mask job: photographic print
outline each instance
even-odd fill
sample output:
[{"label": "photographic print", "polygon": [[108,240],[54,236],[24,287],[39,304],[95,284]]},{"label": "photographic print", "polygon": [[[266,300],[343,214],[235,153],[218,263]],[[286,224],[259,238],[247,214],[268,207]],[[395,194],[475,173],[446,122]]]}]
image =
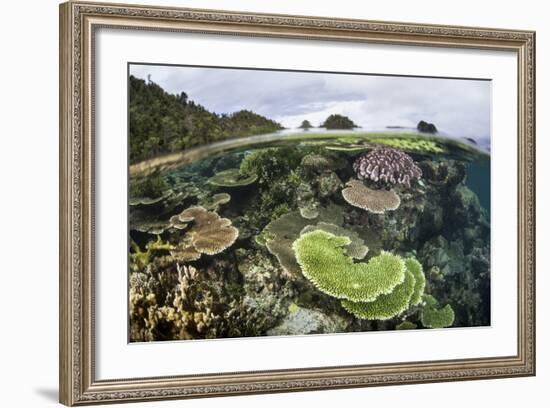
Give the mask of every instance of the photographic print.
[{"label": "photographic print", "polygon": [[491,324],[490,212],[491,206],[491,81],[482,79],[371,75],[366,73],[316,72],[143,64],[128,65],[128,215],[128,294],[129,342],[139,342],[344,333],[392,330],[415,330],[486,326]]}]

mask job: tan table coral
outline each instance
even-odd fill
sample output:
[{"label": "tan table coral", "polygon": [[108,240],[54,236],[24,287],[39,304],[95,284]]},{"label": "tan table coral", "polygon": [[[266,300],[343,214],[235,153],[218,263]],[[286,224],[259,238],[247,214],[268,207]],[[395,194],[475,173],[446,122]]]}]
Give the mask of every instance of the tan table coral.
[{"label": "tan table coral", "polygon": [[199,259],[203,253],[209,255],[213,255],[221,252],[232,245],[236,240],[238,236],[238,230],[231,223],[229,219],[220,217],[216,212],[209,211],[202,207],[197,206],[188,208],[178,215],[177,218],[182,224],[190,225],[183,239],[171,253],[175,258],[184,261],[190,261]]},{"label": "tan table coral", "polygon": [[371,212],[377,214],[382,214],[389,210],[396,210],[400,204],[400,197],[392,190],[375,190],[367,187],[360,180],[351,180],[346,183],[346,187],[342,191],[343,198],[350,204],[354,206]]}]

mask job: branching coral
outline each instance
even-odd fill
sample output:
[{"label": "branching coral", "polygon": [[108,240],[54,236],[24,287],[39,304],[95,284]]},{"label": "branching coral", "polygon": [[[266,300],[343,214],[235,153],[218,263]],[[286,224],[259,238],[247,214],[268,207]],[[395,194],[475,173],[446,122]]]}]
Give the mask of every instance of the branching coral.
[{"label": "branching coral", "polygon": [[130,338],[131,342],[142,341],[177,340],[261,335],[274,324],[270,315],[248,304],[241,296],[241,286],[236,291],[230,281],[236,277],[231,275],[237,272],[227,263],[216,263],[199,271],[192,266],[179,264],[170,256],[158,262],[159,258],[155,259],[146,273],[132,273],[130,277],[130,297],[129,302],[130,324]]},{"label": "branching coral", "polygon": [[130,263],[131,269],[136,270],[142,269],[149,264],[154,254],[162,251],[166,252],[175,249],[175,246],[167,242],[162,241],[161,237],[157,235],[157,239],[149,241],[146,245],[146,250],[142,251],[138,245],[133,241],[130,242]]},{"label": "branching coral", "polygon": [[425,304],[420,314],[422,325],[428,328],[443,328],[452,326],[455,318],[454,309],[448,304],[441,308],[440,308],[436,299],[430,295],[424,295],[424,300]]},{"label": "branching coral", "polygon": [[130,197],[149,197],[148,201],[150,200],[161,197],[166,194],[167,190],[169,190],[169,186],[163,178],[159,176],[150,176],[139,180],[140,179],[131,178],[130,181],[129,193]]},{"label": "branching coral", "polygon": [[130,286],[130,309],[131,341],[147,341],[200,338],[214,338],[223,333],[225,324],[223,318],[222,299],[219,298],[221,294],[215,286],[207,281],[208,276],[202,276],[194,267],[175,264],[177,271],[177,276],[172,285],[166,284],[164,297],[161,293],[153,292],[148,292],[139,286]]},{"label": "branching coral", "polygon": [[242,177],[247,177],[256,176],[261,184],[271,183],[275,180],[284,177],[299,166],[303,153],[297,149],[281,147],[282,148],[272,148],[255,150],[245,156],[240,165],[240,173]]},{"label": "branching coral", "polygon": [[228,169],[215,174],[214,176],[208,179],[209,183],[215,186],[222,187],[238,187],[245,186],[249,185],[253,183],[257,180],[257,175],[253,174],[244,176],[239,172],[239,169]]},{"label": "branching coral", "polygon": [[371,180],[375,182],[380,181],[391,185],[400,184],[410,187],[412,182],[420,178],[422,174],[421,170],[409,155],[399,150],[387,147],[377,147],[369,152],[359,156],[353,164],[353,168],[359,180]]},{"label": "branching coral", "polygon": [[368,263],[354,263],[352,258],[345,255],[344,247],[350,244],[351,240],[344,236],[337,236],[321,230],[316,230],[303,235],[294,242],[293,246],[298,264],[302,267],[302,273],[322,291],[332,296],[357,302],[374,301],[379,295],[391,293],[397,285],[405,281],[405,264],[401,258],[386,252],[370,259]]},{"label": "branching coral", "polygon": [[355,180],[350,180],[342,191],[343,198],[350,204],[354,206],[371,212],[377,214],[382,214],[389,210],[394,210],[398,208],[400,204],[400,197],[392,190],[377,190],[371,189],[364,185],[361,181]]},{"label": "branching coral", "polygon": [[301,161],[301,165],[304,170],[315,172],[321,172],[326,170],[330,170],[333,168],[334,164],[330,158],[323,155],[310,153],[303,157]]},{"label": "branching coral", "polygon": [[225,218],[221,218],[217,213],[209,211],[202,207],[190,207],[178,215],[177,218],[182,224],[192,223],[192,225],[176,248],[171,251],[172,255],[177,259],[184,261],[198,260],[203,252],[208,255],[213,255],[221,252],[233,244],[238,236],[238,230],[232,225],[230,220]]}]

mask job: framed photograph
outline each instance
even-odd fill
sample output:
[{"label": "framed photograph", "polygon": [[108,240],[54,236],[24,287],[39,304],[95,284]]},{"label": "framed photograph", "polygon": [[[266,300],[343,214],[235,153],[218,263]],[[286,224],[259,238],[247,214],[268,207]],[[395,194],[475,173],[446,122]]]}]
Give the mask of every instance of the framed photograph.
[{"label": "framed photograph", "polygon": [[141,6],[70,2],[60,5],[60,401],[66,405],[185,398],[535,375],[535,32],[524,31]]}]

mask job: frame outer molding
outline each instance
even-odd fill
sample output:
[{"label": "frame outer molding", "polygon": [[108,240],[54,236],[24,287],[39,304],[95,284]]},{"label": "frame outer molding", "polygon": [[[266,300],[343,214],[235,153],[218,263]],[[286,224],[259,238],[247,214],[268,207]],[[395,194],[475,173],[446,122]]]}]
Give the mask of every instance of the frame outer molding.
[{"label": "frame outer molding", "polygon": [[[70,406],[96,403],[119,402],[357,387],[383,385],[526,376],[535,375],[535,33],[530,31],[509,30],[280,15],[258,14],[221,11],[77,2],[71,1],[60,5],[60,118],[60,170],[59,313],[59,402]],[[371,42],[406,45],[422,45],[515,51],[518,57],[518,355],[489,358],[320,368],[188,376],[101,380],[95,380],[93,307],[94,303],[94,208],[93,63],[94,29],[107,26],[124,29],[162,30],[179,32],[186,31],[234,35]]]}]

